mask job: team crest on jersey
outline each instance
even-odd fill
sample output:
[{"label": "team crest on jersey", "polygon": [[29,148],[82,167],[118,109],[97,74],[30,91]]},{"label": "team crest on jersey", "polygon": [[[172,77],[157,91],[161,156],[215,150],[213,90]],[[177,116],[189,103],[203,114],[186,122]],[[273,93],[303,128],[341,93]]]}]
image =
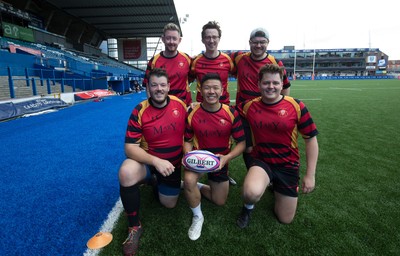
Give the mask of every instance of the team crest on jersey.
[{"label": "team crest on jersey", "polygon": [[286,109],[280,109],[278,112],[278,116],[283,118],[289,115],[288,114],[288,113]]},{"label": "team crest on jersey", "polygon": [[220,67],[223,67],[224,65],[223,61],[222,63],[221,61],[219,64]]},{"label": "team crest on jersey", "polygon": [[180,111],[177,109],[173,109],[172,112],[172,116],[176,118],[178,118],[180,115]]},{"label": "team crest on jersey", "polygon": [[227,125],[228,122],[224,119],[220,119],[219,122],[221,126],[223,126]]},{"label": "team crest on jersey", "polygon": [[179,61],[178,63],[178,67],[181,68],[185,67],[184,66],[184,62],[183,61]]}]

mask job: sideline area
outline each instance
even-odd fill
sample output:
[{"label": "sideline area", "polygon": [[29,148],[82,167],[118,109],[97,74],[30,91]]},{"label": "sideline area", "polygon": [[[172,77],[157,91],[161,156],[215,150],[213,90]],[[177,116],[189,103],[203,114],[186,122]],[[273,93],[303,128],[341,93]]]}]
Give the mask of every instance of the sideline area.
[{"label": "sideline area", "polygon": [[43,96],[36,96],[28,98],[18,99],[12,99],[4,101],[0,101],[0,121],[3,121],[25,116],[36,114],[44,112],[50,112],[55,110],[73,105],[73,104],[87,100],[101,101],[105,97],[115,95],[113,91],[105,90],[98,89],[96,90],[87,91],[72,93],[59,93],[53,94],[53,98],[51,95]]},{"label": "sideline area", "polygon": [[124,157],[123,147],[125,130],[129,116],[134,106],[145,98],[145,93],[137,94],[117,95],[103,98],[103,101],[89,101],[85,104],[77,104],[48,114],[33,116],[0,123],[0,155],[2,162],[0,193],[0,215],[1,235],[0,255],[22,255],[27,253],[31,255],[81,255],[85,253],[87,240],[99,231],[119,198],[117,170]]}]

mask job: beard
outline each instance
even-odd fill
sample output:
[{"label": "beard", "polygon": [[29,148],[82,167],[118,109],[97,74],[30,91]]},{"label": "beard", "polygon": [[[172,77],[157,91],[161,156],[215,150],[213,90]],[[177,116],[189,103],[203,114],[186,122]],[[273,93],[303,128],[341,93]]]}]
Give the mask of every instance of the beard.
[{"label": "beard", "polygon": [[154,96],[151,96],[151,101],[152,101],[154,105],[158,106],[162,106],[166,104],[167,100],[167,95],[163,95],[163,97],[156,97],[156,95],[152,95]]},{"label": "beard", "polygon": [[175,45],[166,45],[165,50],[172,53],[173,51],[174,53],[177,49],[177,46]]}]

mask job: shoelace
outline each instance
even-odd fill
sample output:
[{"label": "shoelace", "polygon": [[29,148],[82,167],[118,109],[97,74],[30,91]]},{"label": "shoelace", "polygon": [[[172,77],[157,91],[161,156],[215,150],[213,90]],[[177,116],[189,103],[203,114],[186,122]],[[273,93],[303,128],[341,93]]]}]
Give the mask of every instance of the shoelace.
[{"label": "shoelace", "polygon": [[[197,225],[191,225],[190,230],[190,231],[194,231],[197,227]],[[196,219],[193,224],[198,224],[196,223],[200,222],[200,218],[196,218]]]},{"label": "shoelace", "polygon": [[138,230],[132,229],[129,233],[128,237],[127,238],[123,243],[124,244],[130,242],[132,242],[134,236],[136,235],[137,231]]}]

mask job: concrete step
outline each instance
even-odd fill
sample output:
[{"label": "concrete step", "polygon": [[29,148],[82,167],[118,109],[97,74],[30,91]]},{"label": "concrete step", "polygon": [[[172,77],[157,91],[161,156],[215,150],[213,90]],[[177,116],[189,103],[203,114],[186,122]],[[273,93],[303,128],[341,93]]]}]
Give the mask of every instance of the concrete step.
[{"label": "concrete step", "polygon": [[[15,99],[28,98],[34,96],[32,91],[31,80],[28,87],[26,82],[25,77],[21,77],[13,76],[14,87]],[[35,77],[36,83],[36,88],[37,96],[46,96],[53,95],[61,93],[61,84],[57,82],[53,86],[53,82],[50,82],[51,93],[48,95],[47,86],[47,82],[44,82],[42,87],[37,76]],[[10,94],[8,77],[0,77],[0,101],[9,100],[11,99]],[[64,92],[73,92],[72,86],[64,85]],[[80,91],[78,88],[76,91]]]}]

